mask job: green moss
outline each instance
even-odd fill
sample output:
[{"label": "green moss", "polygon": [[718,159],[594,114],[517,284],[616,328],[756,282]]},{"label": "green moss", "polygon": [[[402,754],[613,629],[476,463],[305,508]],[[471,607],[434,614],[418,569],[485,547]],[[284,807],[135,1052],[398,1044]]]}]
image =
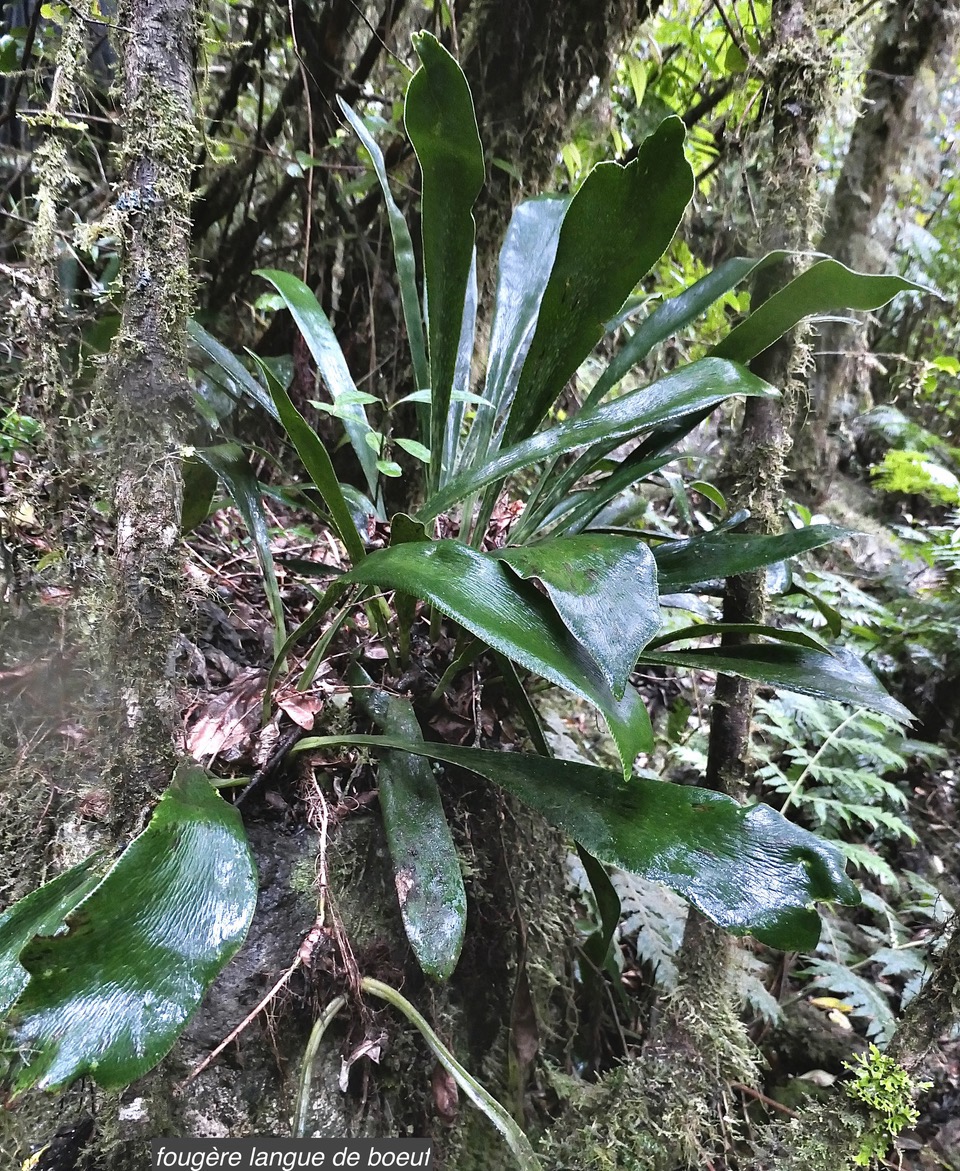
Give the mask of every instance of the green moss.
[{"label": "green moss", "polygon": [[719,1139],[719,1122],[714,1104],[708,1099],[706,1073],[697,1063],[678,1066],[655,1057],[628,1063],[605,1076],[596,1086],[585,1088],[579,1101],[542,1141],[540,1152],[546,1171],[676,1171],[678,1167],[700,1168],[707,1150]]}]

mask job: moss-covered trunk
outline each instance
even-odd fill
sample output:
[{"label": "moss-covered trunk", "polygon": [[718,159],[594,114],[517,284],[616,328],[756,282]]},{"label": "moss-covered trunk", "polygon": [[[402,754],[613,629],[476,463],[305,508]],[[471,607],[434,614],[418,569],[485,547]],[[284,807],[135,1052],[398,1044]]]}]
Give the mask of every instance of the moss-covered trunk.
[{"label": "moss-covered trunk", "polygon": [[[858,271],[877,273],[889,270],[892,239],[884,239],[881,214],[923,132],[919,112],[936,104],[936,94],[954,74],[957,30],[960,25],[960,4],[955,0],[894,0],[878,25],[866,72],[859,112],[826,217],[820,249]],[[843,417],[850,418],[860,402],[869,402],[869,376],[873,366],[864,360],[867,348],[865,328],[842,321],[826,321],[820,328],[815,375],[811,381],[811,414],[808,422],[798,433],[798,480],[803,491],[819,501],[826,498],[840,452],[836,431]]]},{"label": "moss-covered trunk", "polygon": [[[617,1096],[630,1089],[632,1128],[643,1132],[643,1141],[632,1147],[634,1164],[645,1171],[667,1171],[701,1165],[723,1146],[727,1118],[723,1100],[728,1082],[758,1083],[758,1057],[740,1021],[728,974],[734,942],[721,929],[691,908],[678,958],[679,984],[650,1035],[635,1071],[615,1075],[610,1084]],[[802,0],[774,0],[771,41],[760,68],[765,72],[767,116],[760,124],[754,155],[763,159],[765,202],[760,209],[760,237],[755,243],[755,255],[774,249],[809,250],[817,220],[816,185],[817,138],[831,91],[831,54],[823,36],[838,13],[836,4],[814,6]],[[782,399],[749,399],[726,472],[726,495],[732,509],[749,508],[753,532],[779,532],[786,458],[790,448],[789,423],[808,364],[808,347],[795,332],[768,349],[751,365],[754,372],[782,390]],[[711,730],[706,785],[731,796],[743,797],[749,770],[749,750],[755,685],[746,679],[719,676],[711,714]],[[766,604],[764,574],[759,572],[730,579],[724,601],[724,622],[763,623]],[[754,293],[755,305],[782,284],[783,272],[764,273]],[[590,1134],[585,1134],[582,1161],[589,1155]],[[744,637],[725,635],[725,640],[745,642]]]},{"label": "moss-covered trunk", "polygon": [[604,93],[617,57],[645,21],[655,14],[663,0],[582,0],[561,4],[546,0],[475,0],[469,10],[462,39],[463,66],[474,97],[481,136],[488,158],[507,161],[519,169],[522,184],[496,164],[488,168],[488,182],[475,212],[478,223],[478,261],[481,278],[490,271],[514,203],[541,190],[555,168],[558,151],[569,136],[580,103],[592,82],[599,81],[598,93]]},{"label": "moss-covered trunk", "polygon": [[186,377],[185,330],[191,299],[189,255],[189,164],[196,145],[193,105],[197,12],[192,0],[132,0],[119,11],[125,116],[123,151],[124,180],[115,202],[126,237],[123,316],[99,390],[108,428],[108,457],[112,463],[115,543],[109,620],[105,625],[107,665],[114,687],[108,763],[114,779],[115,810],[120,826],[129,827],[169,779],[174,753],[174,698],[173,653],[181,589],[180,511],[182,490],[180,456],[184,410],[191,401]]}]

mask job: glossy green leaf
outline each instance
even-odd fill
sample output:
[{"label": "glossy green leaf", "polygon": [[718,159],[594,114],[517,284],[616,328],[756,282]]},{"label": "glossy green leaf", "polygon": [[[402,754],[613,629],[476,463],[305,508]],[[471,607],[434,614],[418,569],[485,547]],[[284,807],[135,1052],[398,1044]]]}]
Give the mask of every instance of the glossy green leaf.
[{"label": "glossy green leaf", "polygon": [[618,700],[622,697],[641,650],[660,628],[656,565],[648,547],[641,541],[601,533],[549,539],[532,545],[505,548],[490,554],[506,564],[523,579],[538,579],[567,628],[591,655]]},{"label": "glossy green leaf", "polygon": [[834,259],[818,261],[770,297],[712,350],[712,355],[746,363],[762,352],[806,317],[841,310],[872,310],[878,308],[903,291],[926,291],[923,286],[897,276],[875,276],[854,272]]},{"label": "glossy green leaf", "polygon": [[59,936],[35,938],[20,954],[30,981],[9,1015],[7,1041],[19,1058],[12,1080],[15,1094],[32,1087],[55,1089],[87,1074],[108,1091],[128,1085],[157,1064],[169,1051],[215,977],[241,946],[256,906],[256,872],[238,813],[217,794],[204,770],[191,763],[179,765],[146,830],[133,841],[97,887],[66,919],[68,930]]},{"label": "glossy green leaf", "polygon": [[813,950],[819,937],[820,922],[810,903],[828,900],[856,905],[860,893],[845,873],[842,851],[790,822],[764,803],[746,807],[715,791],[638,778],[624,779],[616,773],[589,765],[537,756],[427,743],[408,744],[398,737],[347,737],[306,738],[297,747],[304,749],[339,743],[394,749],[400,748],[476,772],[511,792],[585,847],[596,859],[669,886],[721,926],[736,933],[749,932],[768,945],[786,950]]},{"label": "glossy green leaf", "polygon": [[472,378],[473,358],[476,341],[476,326],[479,295],[476,266],[476,251],[474,249],[465,297],[462,322],[454,376],[454,388],[450,396],[447,420],[444,433],[444,452],[440,478],[443,483],[452,477],[457,463],[465,414],[465,404]]},{"label": "glossy green leaf", "polygon": [[662,652],[643,652],[639,662],[671,667],[685,667],[741,676],[769,686],[876,711],[902,722],[911,722],[913,717],[909,710],[888,694],[870,670],[850,651],[839,648],[829,653],[787,645],[751,645]]},{"label": "glossy green leaf", "polygon": [[259,484],[242,448],[238,444],[230,443],[196,451],[197,457],[209,466],[220,478],[247,526],[263,576],[263,583],[267,601],[274,622],[276,646],[282,644],[286,638],[285,621],[270,543],[268,527]]},{"label": "glossy green leaf", "polygon": [[[730,258],[681,293],[658,306],[637,328],[616,354],[585,400],[583,409],[591,409],[633,368],[643,361],[655,346],[676,335],[708,310],[715,302],[761,267],[785,258],[785,252],[773,252],[758,261],[744,258]],[[612,325],[618,325],[622,322],[617,318]]]},{"label": "glossy green leaf", "polygon": [[295,447],[303,465],[324,502],[336,530],[353,563],[363,560],[366,551],[358,531],[354,516],[338,480],[326,448],[316,433],[302,417],[283,388],[267,367],[262,367],[281,422],[289,438]]},{"label": "glossy green leaf", "polygon": [[479,412],[466,443],[460,467],[470,468],[487,454],[495,423],[506,412],[513,400],[522,367],[531,343],[544,292],[553,266],[561,227],[570,199],[547,196],[524,201],[513,212],[499,256],[497,289],[483,396],[493,408]]},{"label": "glossy green leaf", "polygon": [[[333,328],[312,291],[301,281],[291,274],[271,269],[261,269],[253,273],[270,282],[282,297],[310,350],[325,385],[334,403],[345,393],[355,394],[357,390]],[[377,489],[376,457],[366,444],[365,436],[370,429],[363,406],[354,401],[344,407],[344,427],[363,470],[371,496],[376,497]]]},{"label": "glossy green leaf", "polygon": [[238,402],[245,395],[271,417],[277,419],[276,409],[268,393],[249,372],[235,355],[195,321],[191,319],[187,324],[187,330],[192,344],[221,370],[226,377],[220,382]]},{"label": "glossy green leaf", "polygon": [[426,353],[422,319],[416,279],[416,261],[412,239],[407,223],[392,194],[382,151],[357,114],[338,96],[337,100],[341,110],[369,154],[384,197],[393,244],[395,264],[398,276],[402,308],[416,384],[421,390],[430,386],[430,373]]},{"label": "glossy green leaf", "polygon": [[419,461],[425,463],[429,463],[430,459],[430,454],[429,450],[417,441],[401,437],[397,437],[394,441],[398,446]]},{"label": "glossy green leaf", "polygon": [[481,467],[459,475],[442,490],[430,497],[417,515],[420,520],[430,520],[453,507],[460,499],[495,481],[554,456],[594,444],[604,445],[604,453],[645,431],[665,426],[697,412],[710,409],[734,395],[776,396],[776,390],[737,364],[711,359],[704,359],[682,368],[649,385],[547,429],[501,452]]},{"label": "glossy green leaf", "polygon": [[[678,453],[670,452],[652,459],[636,459],[632,452],[608,475],[591,483],[589,488],[579,493],[571,492],[572,485],[595,465],[599,451],[595,446],[575,460],[569,472],[556,477],[557,492],[550,487],[544,495],[544,503],[548,505],[557,498],[551,509],[542,511],[542,518],[533,517],[532,531],[540,531],[559,521],[558,531],[570,535],[579,533],[591,523],[602,508],[617,496],[677,458]],[[559,487],[562,483],[566,487],[563,495],[559,497]],[[526,510],[520,520],[527,521]],[[523,533],[530,531],[524,524]]]},{"label": "glossy green leaf", "polygon": [[432,397],[429,443],[435,461],[430,470],[432,485],[439,485],[444,438],[462,328],[466,290],[473,257],[475,230],[472,207],[484,183],[484,162],[472,97],[460,66],[432,35],[422,32],[414,36],[414,46],[422,64],[408,85],[404,110],[405,127],[420,163],[424,281]]},{"label": "glossy green leaf", "polygon": [[663,646],[677,642],[717,635],[735,634],[769,638],[775,641],[802,647],[819,652],[831,654],[831,649],[818,638],[802,631],[783,629],[760,623],[745,623],[703,622],[669,632],[651,640],[647,648],[651,652]]},{"label": "glossy green leaf", "polygon": [[[348,589],[341,575],[330,584],[301,624],[293,630],[282,645],[275,649],[275,656],[264,687],[263,704],[263,724],[268,722],[272,713],[272,695],[278,678],[284,666],[286,659],[293,647],[303,640],[314,631],[321,621]],[[359,587],[354,587],[347,608],[352,608],[358,600],[361,591]]]},{"label": "glossy green leaf", "polygon": [[584,647],[573,637],[548,601],[531,585],[521,581],[494,556],[478,552],[457,540],[445,540],[430,542],[409,542],[374,552],[344,578],[349,581],[399,590],[428,601],[497,651],[592,703],[604,716],[628,773],[638,753],[651,750],[653,741],[649,718],[637,693],[629,686],[619,701]]},{"label": "glossy green leaf", "polygon": [[599,919],[599,928],[584,941],[584,951],[598,971],[604,970],[611,958],[611,946],[622,915],[621,899],[605,868],[591,853],[578,842],[577,853],[593,893]]},{"label": "glossy green leaf", "polygon": [[726,499],[721,491],[713,484],[709,482],[698,480],[688,483],[688,490],[699,494],[713,503],[721,515],[725,513],[727,508],[727,504]]},{"label": "glossy green leaf", "polygon": [[[405,931],[420,966],[427,975],[442,981],[452,974],[459,958],[466,926],[466,897],[458,855],[446,820],[433,770],[426,760],[413,754],[385,751],[377,771],[378,792]],[[361,668],[355,664],[349,675],[354,703],[387,734],[412,742],[423,738],[411,702],[377,688]]]},{"label": "glossy green leaf", "polygon": [[605,322],[619,309],[636,285],[668,247],[694,190],[693,174],[683,152],[684,128],[679,118],[668,118],[642,143],[636,159],[625,167],[615,163],[600,163],[591,171],[572,200],[562,223],[554,265],[541,303],[535,333],[522,370],[504,436],[505,445],[524,440],[537,428],[570,378],[603,335]]},{"label": "glossy green leaf", "polygon": [[842,630],[843,618],[838,609],[823,600],[814,593],[793,581],[791,581],[789,590],[783,592],[798,593],[808,598],[824,619],[831,636],[835,639],[839,638]]},{"label": "glossy green leaf", "polygon": [[848,536],[849,530],[830,525],[814,525],[776,535],[737,533],[718,531],[687,540],[662,544],[653,549],[657,564],[661,593],[667,593],[705,581],[736,576],[801,554]]},{"label": "glossy green leaf", "polygon": [[19,958],[21,951],[33,937],[51,935],[61,927],[66,917],[99,883],[101,876],[97,870],[99,859],[95,857],[76,865],[7,908],[0,917],[0,1015],[5,1014],[25,988],[29,977]]}]

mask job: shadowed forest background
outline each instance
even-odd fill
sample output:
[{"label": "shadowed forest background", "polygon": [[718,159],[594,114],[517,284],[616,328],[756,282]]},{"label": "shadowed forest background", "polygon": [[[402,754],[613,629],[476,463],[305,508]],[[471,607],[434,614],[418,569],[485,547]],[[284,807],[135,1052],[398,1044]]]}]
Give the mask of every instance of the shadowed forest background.
[{"label": "shadowed forest background", "polygon": [[44,1171],[140,1169],[156,1135],[430,1136],[437,1167],[464,1169],[960,1169],[960,969],[957,771],[960,767],[960,221],[958,0],[432,0],[15,2],[0,6],[0,1070],[2,1165]]}]

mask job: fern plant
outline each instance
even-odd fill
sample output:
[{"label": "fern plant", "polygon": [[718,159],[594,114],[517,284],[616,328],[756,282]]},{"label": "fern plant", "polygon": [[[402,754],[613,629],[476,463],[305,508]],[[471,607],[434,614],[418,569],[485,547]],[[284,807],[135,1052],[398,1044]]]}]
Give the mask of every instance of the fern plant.
[{"label": "fern plant", "polygon": [[890,717],[858,709],[851,713],[834,704],[798,695],[785,695],[772,699],[757,699],[754,754],[758,764],[756,775],[766,789],[782,798],[781,813],[791,809],[824,836],[835,839],[854,864],[890,885],[894,877],[888,864],[873,850],[850,838],[882,841],[917,840],[907,818],[907,796],[893,780],[907,769],[903,731]]}]

